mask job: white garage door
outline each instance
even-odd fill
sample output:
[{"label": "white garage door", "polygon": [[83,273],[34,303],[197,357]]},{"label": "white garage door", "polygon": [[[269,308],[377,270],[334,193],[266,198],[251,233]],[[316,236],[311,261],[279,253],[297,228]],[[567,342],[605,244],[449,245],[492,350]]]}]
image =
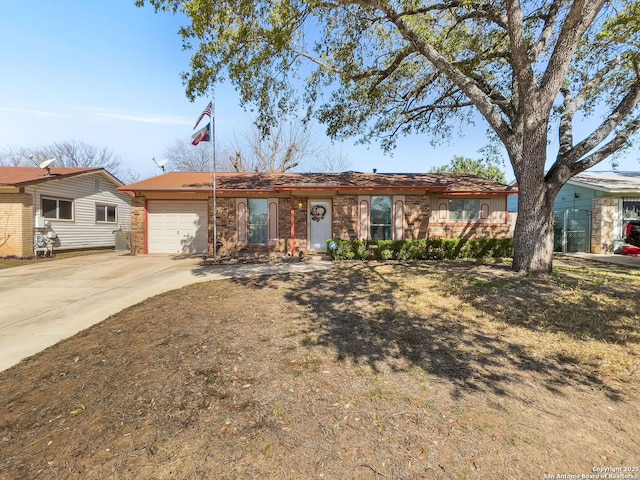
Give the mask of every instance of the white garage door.
[{"label": "white garage door", "polygon": [[208,223],[207,202],[162,201],[148,201],[148,253],[180,253],[184,254],[203,253],[208,250],[208,241],[207,237]]}]

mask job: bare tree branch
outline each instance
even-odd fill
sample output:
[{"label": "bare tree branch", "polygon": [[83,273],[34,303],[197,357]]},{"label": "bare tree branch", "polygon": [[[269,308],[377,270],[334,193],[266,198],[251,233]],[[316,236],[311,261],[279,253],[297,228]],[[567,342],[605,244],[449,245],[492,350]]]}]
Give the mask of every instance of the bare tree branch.
[{"label": "bare tree branch", "polygon": [[608,136],[612,134],[617,127],[622,124],[640,101],[640,78],[629,88],[627,93],[618,105],[609,116],[588,136],[582,141],[568,151],[559,159],[561,163],[570,164],[576,163],[585,155],[606,140]]}]

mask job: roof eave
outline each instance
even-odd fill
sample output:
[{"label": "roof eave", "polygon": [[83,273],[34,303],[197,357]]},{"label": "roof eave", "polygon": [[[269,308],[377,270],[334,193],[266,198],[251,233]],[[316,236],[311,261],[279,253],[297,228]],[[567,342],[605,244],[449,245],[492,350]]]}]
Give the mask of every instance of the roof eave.
[{"label": "roof eave", "polygon": [[614,188],[598,185],[591,183],[580,181],[581,180],[570,179],[567,183],[571,185],[582,187],[607,193],[615,193],[619,194],[630,193],[634,193],[634,189],[633,186],[628,186],[624,188]]}]

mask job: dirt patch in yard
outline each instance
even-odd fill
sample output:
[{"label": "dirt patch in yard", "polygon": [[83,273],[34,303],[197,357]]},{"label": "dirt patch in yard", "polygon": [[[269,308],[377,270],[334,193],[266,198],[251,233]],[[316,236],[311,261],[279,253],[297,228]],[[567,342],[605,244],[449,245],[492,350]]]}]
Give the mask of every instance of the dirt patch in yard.
[{"label": "dirt patch in yard", "polygon": [[326,272],[201,283],[147,300],[27,360],[0,374],[0,478],[165,479],[243,478],[410,479],[439,478],[548,478],[552,475],[594,475],[597,468],[630,468],[626,473],[640,477],[638,452],[640,339],[640,313],[637,296],[640,286],[639,272],[568,259],[557,263],[553,276],[539,278],[513,274],[507,267],[460,262],[406,264],[390,263],[339,263]]}]

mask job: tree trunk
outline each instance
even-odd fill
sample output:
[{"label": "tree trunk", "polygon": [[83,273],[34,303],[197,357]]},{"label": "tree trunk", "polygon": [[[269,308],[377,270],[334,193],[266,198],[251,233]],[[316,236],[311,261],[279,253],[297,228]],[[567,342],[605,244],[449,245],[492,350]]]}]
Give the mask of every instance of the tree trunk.
[{"label": "tree trunk", "polygon": [[514,256],[512,266],[513,270],[524,273],[542,273],[546,274],[552,272],[553,262],[554,235],[552,218],[553,210],[553,200],[550,200],[544,183],[536,188],[519,188],[518,207],[518,214],[514,234]]},{"label": "tree trunk", "polygon": [[547,274],[552,272],[553,262],[554,235],[552,218],[555,199],[559,190],[560,182],[555,182],[551,185],[545,181],[545,174],[544,169],[546,157],[546,131],[539,127],[525,134],[521,149],[521,156],[513,163],[518,185],[518,214],[514,234],[514,256],[512,266],[513,270],[523,273]]}]

